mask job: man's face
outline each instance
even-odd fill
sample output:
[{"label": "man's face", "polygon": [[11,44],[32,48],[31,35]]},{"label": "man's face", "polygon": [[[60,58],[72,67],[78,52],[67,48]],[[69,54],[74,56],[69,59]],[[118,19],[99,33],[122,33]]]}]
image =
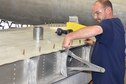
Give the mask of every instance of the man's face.
[{"label": "man's face", "polygon": [[106,18],[106,13],[105,9],[102,5],[101,3],[97,2],[93,5],[92,12],[93,18],[98,22],[100,22]]}]

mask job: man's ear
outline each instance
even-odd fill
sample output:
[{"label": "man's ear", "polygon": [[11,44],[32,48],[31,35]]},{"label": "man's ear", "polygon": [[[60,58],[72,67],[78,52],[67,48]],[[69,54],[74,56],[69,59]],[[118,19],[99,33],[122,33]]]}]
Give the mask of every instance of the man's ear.
[{"label": "man's ear", "polygon": [[109,14],[112,12],[112,11],[111,7],[107,7],[106,9],[106,13]]}]

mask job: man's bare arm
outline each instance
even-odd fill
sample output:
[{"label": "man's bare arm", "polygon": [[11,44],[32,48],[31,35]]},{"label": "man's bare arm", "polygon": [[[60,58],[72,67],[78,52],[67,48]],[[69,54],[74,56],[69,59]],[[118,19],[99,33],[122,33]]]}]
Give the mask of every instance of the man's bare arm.
[{"label": "man's bare arm", "polygon": [[101,27],[101,26],[96,25],[94,26],[89,26],[85,28],[83,28],[77,31],[67,34],[64,39],[63,43],[63,47],[68,48],[71,46],[71,41],[75,39],[83,39],[81,38],[85,39],[88,38],[93,37],[102,33],[103,31]]}]

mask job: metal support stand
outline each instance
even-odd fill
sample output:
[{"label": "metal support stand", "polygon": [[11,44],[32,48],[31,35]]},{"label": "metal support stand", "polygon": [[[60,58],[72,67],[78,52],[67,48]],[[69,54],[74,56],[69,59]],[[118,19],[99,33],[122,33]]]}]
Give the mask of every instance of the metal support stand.
[{"label": "metal support stand", "polygon": [[74,70],[87,71],[92,71],[104,73],[105,71],[105,69],[99,66],[93,64],[85,60],[84,60],[78,56],[77,56],[72,52],[68,49],[68,50],[65,51],[69,54],[68,55],[81,62],[85,64],[87,66],[85,67],[68,67],[69,70]]}]

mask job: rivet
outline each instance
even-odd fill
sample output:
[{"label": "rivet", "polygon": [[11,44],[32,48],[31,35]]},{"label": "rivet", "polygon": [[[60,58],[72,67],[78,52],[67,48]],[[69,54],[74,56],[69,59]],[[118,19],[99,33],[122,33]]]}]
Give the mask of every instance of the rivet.
[{"label": "rivet", "polygon": [[41,47],[39,47],[39,52],[41,52]]},{"label": "rivet", "polygon": [[25,55],[25,49],[23,49],[23,53],[21,54]]},{"label": "rivet", "polygon": [[55,44],[53,44],[53,49],[55,49]]}]

